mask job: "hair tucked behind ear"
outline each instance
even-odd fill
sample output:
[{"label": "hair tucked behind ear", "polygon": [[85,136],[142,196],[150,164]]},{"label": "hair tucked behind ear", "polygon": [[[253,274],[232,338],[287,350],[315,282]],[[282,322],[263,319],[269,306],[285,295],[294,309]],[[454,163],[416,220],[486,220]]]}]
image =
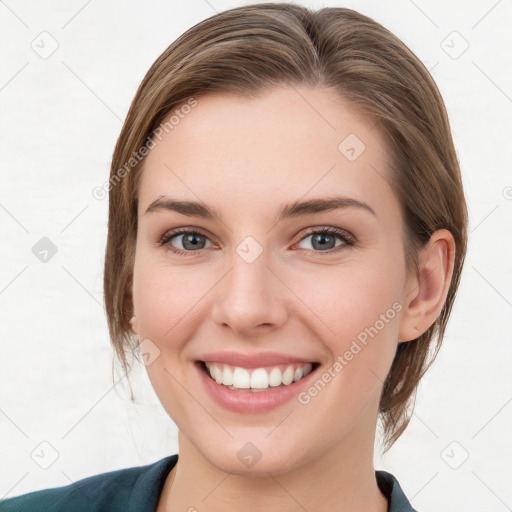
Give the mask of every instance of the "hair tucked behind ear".
[{"label": "hair tucked behind ear", "polygon": [[458,286],[466,251],[467,235],[467,214],[460,171],[443,100],[429,72],[414,54],[395,36],[381,25],[357,12],[343,8],[325,8],[315,11],[297,5],[268,3],[243,6],[223,12],[199,23],[183,34],[160,55],[143,80],[132,103],[114,151],[110,175],[108,236],[104,279],[105,301],[111,339],[119,359],[127,371],[126,352],[134,349],[129,322],[132,313],[131,286],[137,227],[137,193],[143,162],[134,161],[133,155],[145,145],[150,135],[170,111],[192,98],[211,91],[221,91],[250,96],[283,84],[318,86],[331,88],[365,114],[373,116],[387,139],[392,160],[390,171],[392,186],[401,205],[405,224],[405,253],[408,269],[415,270],[417,252],[437,229],[446,228],[455,237],[456,249],[453,276],[445,304],[437,321],[416,340],[400,344],[383,389],[379,411],[383,425],[386,450],[400,436],[410,420],[417,385],[434,359],[441,344]]}]

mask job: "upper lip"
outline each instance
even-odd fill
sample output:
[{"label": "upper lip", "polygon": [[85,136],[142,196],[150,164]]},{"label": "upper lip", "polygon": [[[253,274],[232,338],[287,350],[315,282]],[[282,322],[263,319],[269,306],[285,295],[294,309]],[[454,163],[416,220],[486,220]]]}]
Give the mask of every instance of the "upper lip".
[{"label": "upper lip", "polygon": [[275,366],[283,364],[302,363],[304,364],[316,362],[312,360],[291,355],[272,352],[267,352],[255,354],[246,354],[237,352],[225,351],[213,352],[202,354],[197,360],[204,362],[216,362],[228,364],[234,366],[246,368],[256,368],[268,366]]}]

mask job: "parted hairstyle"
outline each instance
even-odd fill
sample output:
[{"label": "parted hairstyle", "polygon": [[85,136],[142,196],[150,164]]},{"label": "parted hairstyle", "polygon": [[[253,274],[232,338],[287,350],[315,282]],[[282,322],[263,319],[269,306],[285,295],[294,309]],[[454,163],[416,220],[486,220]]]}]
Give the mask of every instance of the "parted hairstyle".
[{"label": "parted hairstyle", "polygon": [[217,90],[250,98],[282,85],[326,87],[335,91],[362,114],[373,117],[386,139],[390,156],[389,181],[400,204],[404,222],[404,247],[407,270],[418,271],[418,254],[436,230],[444,228],[451,232],[455,241],[454,271],[445,303],[435,323],[415,340],[399,343],[390,371],[384,383],[379,408],[385,452],[398,438],[410,422],[418,383],[437,356],[459,284],[467,245],[467,210],[459,165],[443,100],[433,79],[423,64],[401,40],[377,22],[355,11],[344,8],[324,8],[317,10],[285,3],[263,3],[234,8],[215,15],[197,24],[183,34],[160,55],[148,71],[134,97],[116,145],[110,170],[108,234],[104,273],[104,296],[110,336],[117,357],[126,372],[130,369],[126,354],[134,354],[137,344],[129,323],[133,310],[131,291],[136,243],[138,191],[145,156],[152,147],[154,136],[172,111],[181,105],[189,105],[203,94]]}]

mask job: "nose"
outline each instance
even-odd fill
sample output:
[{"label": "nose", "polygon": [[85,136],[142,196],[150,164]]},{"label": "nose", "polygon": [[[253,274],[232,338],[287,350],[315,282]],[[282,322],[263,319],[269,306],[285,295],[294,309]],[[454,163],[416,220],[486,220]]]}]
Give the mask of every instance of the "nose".
[{"label": "nose", "polygon": [[264,252],[254,261],[249,263],[235,253],[231,261],[232,265],[230,270],[227,274],[215,288],[214,301],[212,317],[216,324],[231,329],[232,333],[238,337],[249,338],[274,330],[285,323],[287,315],[285,288],[283,284],[269,267],[269,262]]}]

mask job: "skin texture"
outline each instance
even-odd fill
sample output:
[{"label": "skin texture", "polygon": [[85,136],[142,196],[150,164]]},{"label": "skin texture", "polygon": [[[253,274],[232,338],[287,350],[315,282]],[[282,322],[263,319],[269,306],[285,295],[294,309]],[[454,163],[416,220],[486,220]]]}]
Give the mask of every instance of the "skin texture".
[{"label": "skin texture", "polygon": [[[398,200],[389,185],[385,139],[372,120],[361,116],[330,89],[281,86],[252,99],[217,93],[198,97],[198,105],[151,151],[146,160],[139,192],[138,228],[133,287],[133,330],[140,340],[150,339],[160,352],[146,370],[162,405],[179,428],[179,462],[168,478],[157,510],[253,511],[340,510],[384,512],[388,504],[375,483],[373,453],[378,406],[382,386],[391,365],[398,342],[414,339],[433,323],[442,309],[453,270],[454,239],[447,230],[438,230],[420,255],[420,274],[407,276],[404,257],[403,221]],[[241,414],[223,409],[203,390],[194,362],[204,352],[230,350],[244,353],[275,352],[296,355],[321,363],[321,376],[366,328],[372,325],[396,303],[401,308],[315,398],[304,405],[295,400],[266,413]],[[335,196],[343,195],[368,203],[376,215],[356,207],[327,211],[276,221],[281,204]],[[200,218],[162,210],[146,213],[147,206],[162,196],[205,203],[219,212],[222,220]],[[310,229],[326,226],[344,229],[356,239],[352,246],[336,236],[336,251],[328,254],[314,246]],[[185,250],[181,234],[162,247],[157,241],[173,228],[191,227],[199,231],[201,248],[184,255],[174,254],[169,247]],[[339,149],[339,144],[351,133],[365,143],[365,150],[352,162]],[[264,249],[257,259],[248,264],[235,249],[249,235]],[[250,468],[241,463],[236,453],[249,441],[263,454],[260,460]]]}]

